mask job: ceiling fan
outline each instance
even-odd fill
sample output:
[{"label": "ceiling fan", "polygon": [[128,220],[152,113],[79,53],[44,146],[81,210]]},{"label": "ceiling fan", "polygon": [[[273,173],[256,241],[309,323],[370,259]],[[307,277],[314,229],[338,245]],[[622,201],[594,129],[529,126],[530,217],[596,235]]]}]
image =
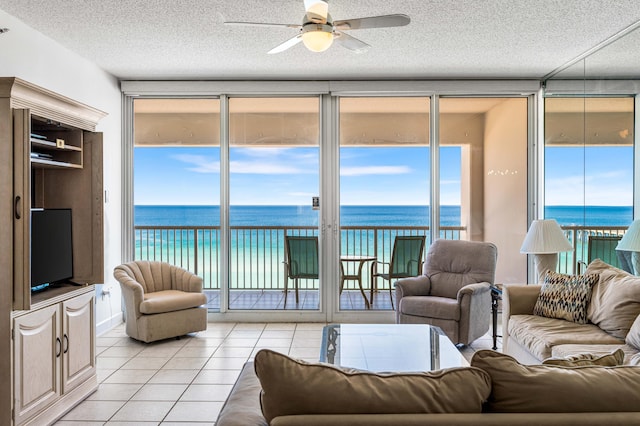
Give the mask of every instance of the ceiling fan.
[{"label": "ceiling fan", "polygon": [[328,11],[328,4],[326,0],[304,0],[306,12],[301,25],[297,24],[264,23],[252,22],[225,22],[225,24],[232,25],[268,26],[293,28],[298,30],[298,34],[292,38],[271,49],[268,53],[273,54],[282,52],[301,42],[310,50],[316,52],[321,52],[329,48],[335,40],[345,48],[360,53],[365,51],[371,46],[343,31],[350,30],[404,26],[410,23],[409,16],[402,14],[395,14],[334,21]]}]

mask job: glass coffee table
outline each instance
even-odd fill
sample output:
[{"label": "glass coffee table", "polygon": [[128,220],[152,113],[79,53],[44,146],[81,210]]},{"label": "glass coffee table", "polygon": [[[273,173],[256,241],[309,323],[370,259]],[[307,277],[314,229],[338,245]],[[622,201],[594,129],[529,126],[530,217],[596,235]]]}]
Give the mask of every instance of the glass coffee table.
[{"label": "glass coffee table", "polygon": [[408,324],[335,324],[325,326],[323,330],[320,361],[344,367],[354,368],[376,372],[415,372],[436,370],[446,368],[468,366],[468,362],[440,328],[428,325]]}]

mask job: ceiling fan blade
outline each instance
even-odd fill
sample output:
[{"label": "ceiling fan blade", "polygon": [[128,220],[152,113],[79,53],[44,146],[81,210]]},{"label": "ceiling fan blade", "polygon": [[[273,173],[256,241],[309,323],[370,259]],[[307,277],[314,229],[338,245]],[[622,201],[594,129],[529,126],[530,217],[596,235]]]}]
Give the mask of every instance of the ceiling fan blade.
[{"label": "ceiling fan blade", "polygon": [[305,9],[306,11],[307,17],[311,22],[326,23],[328,14],[328,3],[323,0],[304,0]]},{"label": "ceiling fan blade", "polygon": [[340,30],[350,30],[361,29],[376,28],[391,27],[404,26],[410,24],[410,17],[403,14],[395,14],[391,15],[387,15],[352,19],[334,21],[334,28]]},{"label": "ceiling fan blade", "polygon": [[247,22],[246,22],[228,21],[223,23],[226,25],[249,26],[260,26],[281,27],[285,27],[290,28],[301,29],[301,24],[292,24],[270,23]]},{"label": "ceiling fan blade", "polygon": [[282,52],[292,47],[302,41],[302,36],[303,35],[299,34],[298,35],[286,41],[275,47],[268,52],[268,54],[273,54]]},{"label": "ceiling fan blade", "polygon": [[357,53],[363,53],[371,46],[366,43],[360,40],[345,33],[338,31],[333,32],[335,35],[334,40],[341,44],[344,47]]}]

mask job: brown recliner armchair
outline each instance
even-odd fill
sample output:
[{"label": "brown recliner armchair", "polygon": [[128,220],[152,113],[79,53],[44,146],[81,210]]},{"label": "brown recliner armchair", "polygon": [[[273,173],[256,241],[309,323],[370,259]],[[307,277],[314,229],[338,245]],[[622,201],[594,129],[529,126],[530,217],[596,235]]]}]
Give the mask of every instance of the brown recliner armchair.
[{"label": "brown recliner armchair", "polygon": [[207,302],[207,297],[202,292],[203,282],[202,278],[186,270],[167,263],[155,261],[135,261],[115,267],[114,276],[120,283],[125,304],[126,334],[134,339],[149,342],[178,336],[207,329],[207,310],[204,306]]},{"label": "brown recliner armchair", "polygon": [[425,323],[440,327],[454,344],[467,344],[482,336],[489,330],[491,302],[490,285],[494,283],[497,257],[497,247],[492,243],[441,239],[433,242],[428,251],[426,261],[423,267],[423,275],[396,281],[396,296],[397,302],[396,323]]}]

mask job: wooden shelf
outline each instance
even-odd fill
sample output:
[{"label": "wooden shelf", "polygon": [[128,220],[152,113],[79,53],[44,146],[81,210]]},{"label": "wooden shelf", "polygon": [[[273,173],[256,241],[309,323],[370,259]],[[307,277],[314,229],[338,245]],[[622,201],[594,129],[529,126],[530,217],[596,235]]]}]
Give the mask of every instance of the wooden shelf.
[{"label": "wooden shelf", "polygon": [[31,120],[30,149],[31,154],[41,154],[38,156],[31,156],[31,162],[34,167],[43,168],[68,168],[77,169],[83,167],[83,131],[80,129],[40,117],[32,115]]},{"label": "wooden shelf", "polygon": [[82,169],[83,166],[80,164],[76,164],[51,160],[40,158],[33,158],[32,156],[31,161],[33,167],[52,168],[71,168]]},{"label": "wooden shelf", "polygon": [[64,145],[64,147],[58,147],[56,143],[51,141],[45,140],[36,139],[32,138],[31,141],[32,147],[35,145],[41,149],[57,151],[72,151],[81,152],[82,148],[77,146],[69,145]]}]

